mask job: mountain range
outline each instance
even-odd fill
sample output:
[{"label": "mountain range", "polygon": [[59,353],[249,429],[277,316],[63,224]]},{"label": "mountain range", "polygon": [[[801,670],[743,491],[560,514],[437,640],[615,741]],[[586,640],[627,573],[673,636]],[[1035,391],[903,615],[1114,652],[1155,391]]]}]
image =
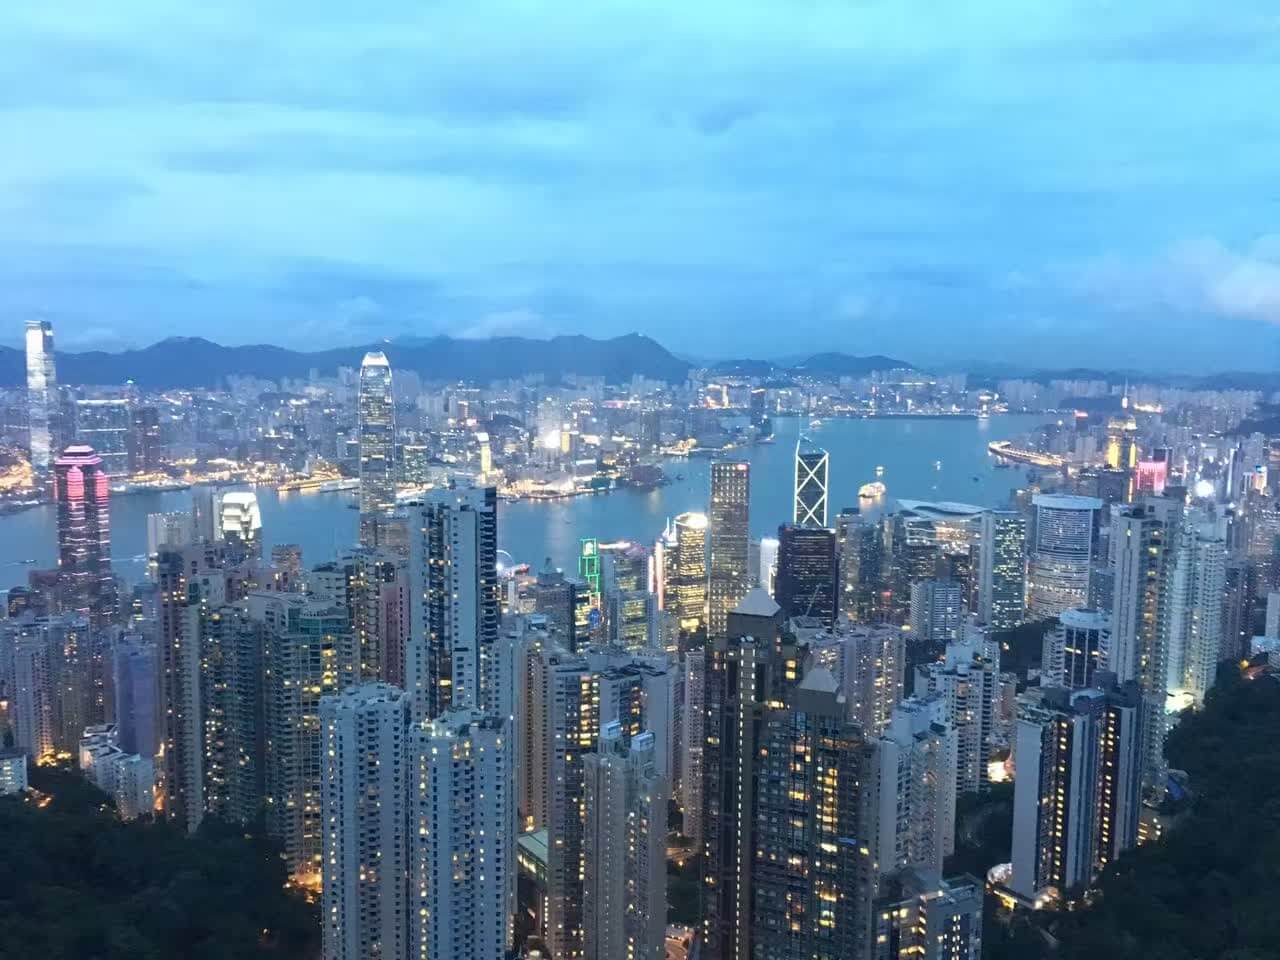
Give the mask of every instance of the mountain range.
[{"label": "mountain range", "polygon": [[[70,384],[113,385],[132,381],[144,390],[221,386],[228,376],[250,376],[269,380],[306,379],[312,371],[331,376],[339,367],[358,367],[366,351],[382,350],[394,369],[413,371],[426,380],[481,382],[541,375],[553,383],[565,375],[604,376],[608,382],[626,382],[636,375],[669,382],[683,382],[692,366],[646,335],[631,334],[604,340],[580,336],[561,336],[545,340],[511,337],[487,339],[413,338],[313,352],[296,351],[270,345],[224,346],[199,337],[172,337],[144,348],[117,352],[56,353],[58,381]],[[715,366],[716,373],[742,372],[762,376],[797,374],[856,377],[877,370],[911,367],[908,363],[888,357],[859,357],[836,353],[819,354],[790,369],[764,361],[743,360]],[[25,357],[21,350],[0,346],[0,387],[17,387],[25,383]]]}]

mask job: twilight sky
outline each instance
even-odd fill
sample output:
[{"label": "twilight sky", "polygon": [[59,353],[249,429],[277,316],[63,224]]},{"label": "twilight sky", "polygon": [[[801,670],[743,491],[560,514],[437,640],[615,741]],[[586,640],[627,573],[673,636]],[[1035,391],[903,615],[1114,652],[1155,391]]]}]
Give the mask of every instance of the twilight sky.
[{"label": "twilight sky", "polygon": [[23,318],[47,316],[63,349],[140,345],[175,333],[309,348],[363,342],[382,336],[647,332],[684,356],[792,356],[824,349],[888,353],[925,364],[978,360],[1056,366],[1086,364],[1197,371],[1280,367],[1280,8],[1274,0],[721,0],[575,3],[502,0],[216,0],[50,0],[0,4],[0,342],[18,345]]}]

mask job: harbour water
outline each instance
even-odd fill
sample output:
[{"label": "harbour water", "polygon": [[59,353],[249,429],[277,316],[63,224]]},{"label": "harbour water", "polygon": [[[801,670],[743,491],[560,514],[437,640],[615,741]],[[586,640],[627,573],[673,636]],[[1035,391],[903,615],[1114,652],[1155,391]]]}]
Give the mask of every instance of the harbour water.
[{"label": "harbour water", "polygon": [[[997,470],[986,448],[991,440],[1016,439],[1044,421],[1043,417],[1019,415],[977,419],[833,419],[816,427],[792,418],[775,420],[776,442],[733,452],[751,463],[751,525],[753,537],[770,535],[790,517],[795,441],[801,430],[830,452],[829,498],[832,518],[842,507],[858,505],[858,487],[875,479],[877,466],[882,466],[887,499],[950,500],[986,506],[1002,506],[1025,479],[1022,469]],[[517,561],[540,566],[545,558],[566,569],[575,563],[580,538],[591,536],[606,541],[630,539],[653,542],[669,517],[688,510],[707,510],[710,457],[671,460],[665,468],[672,483],[649,491],[622,490],[559,501],[500,503],[499,545]],[[354,493],[280,493],[271,488],[258,488],[265,548],[278,543],[300,543],[305,565],[321,563],[356,541],[358,523]],[[49,568],[56,564],[56,516],[52,505],[0,517],[0,589],[25,583],[27,570]],[[111,504],[113,564],[119,575],[134,582],[145,573],[146,517],[149,513],[190,510],[191,493],[179,492],[120,495]]]}]

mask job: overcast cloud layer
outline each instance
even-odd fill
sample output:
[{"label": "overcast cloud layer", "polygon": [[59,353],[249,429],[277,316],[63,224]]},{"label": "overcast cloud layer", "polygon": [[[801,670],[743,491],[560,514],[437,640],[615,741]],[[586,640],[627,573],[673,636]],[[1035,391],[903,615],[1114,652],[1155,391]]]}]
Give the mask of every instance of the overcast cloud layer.
[{"label": "overcast cloud layer", "polygon": [[1273,0],[903,0],[561,3],[293,0],[176,3],[171,0],[49,0],[0,6],[0,342],[17,344],[21,319],[48,316],[64,349],[142,344],[175,333],[312,348],[411,334],[647,333],[689,357],[790,356],[822,349],[891,353],[922,363],[973,360],[1190,369],[1273,369],[1280,360],[1280,11]]}]

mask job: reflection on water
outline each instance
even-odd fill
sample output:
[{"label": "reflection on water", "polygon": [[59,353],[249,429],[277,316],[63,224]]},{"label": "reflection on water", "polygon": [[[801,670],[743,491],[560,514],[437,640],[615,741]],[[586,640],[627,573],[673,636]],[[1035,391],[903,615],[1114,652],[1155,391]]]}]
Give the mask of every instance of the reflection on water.
[{"label": "reflection on water", "polygon": [[[1039,416],[1015,416],[978,420],[827,420],[817,429],[804,424],[806,434],[830,452],[830,500],[832,515],[844,507],[859,506],[858,488],[876,478],[876,465],[883,465],[887,496],[879,503],[863,501],[864,509],[882,509],[896,498],[953,500],[991,506],[1002,505],[1023,481],[1021,470],[995,470],[985,447],[991,440],[1016,438],[1043,421]],[[654,491],[620,491],[559,501],[500,503],[499,544],[517,561],[539,566],[546,557],[565,569],[575,564],[580,537],[593,536],[605,541],[632,539],[653,542],[668,518],[687,510],[707,510],[709,458],[694,457],[670,462],[667,474],[683,478]],[[358,524],[353,492],[279,494],[271,488],[258,488],[266,550],[276,543],[300,543],[306,565],[322,562],[356,540]],[[793,491],[792,459],[800,421],[792,419],[776,420],[777,442],[735,452],[752,462],[751,527],[754,538],[774,533],[778,525],[790,519]],[[28,571],[56,564],[55,512],[47,506],[0,518],[0,588],[25,582]],[[121,576],[133,582],[145,576],[146,516],[151,513],[190,509],[189,491],[125,495],[112,500],[113,564]]]}]

